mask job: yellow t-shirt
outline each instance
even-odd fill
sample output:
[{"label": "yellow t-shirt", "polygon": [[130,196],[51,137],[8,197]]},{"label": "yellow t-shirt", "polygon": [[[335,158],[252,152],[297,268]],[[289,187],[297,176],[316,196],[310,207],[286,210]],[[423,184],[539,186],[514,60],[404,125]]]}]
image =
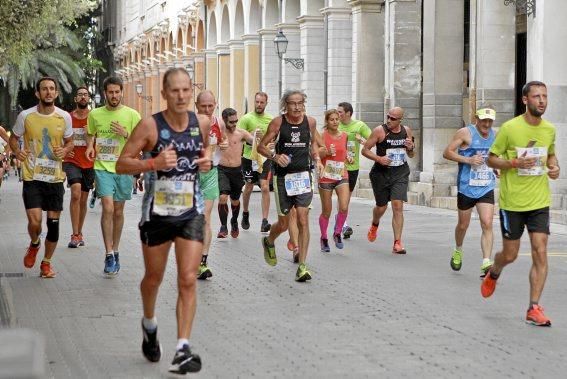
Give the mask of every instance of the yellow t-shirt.
[{"label": "yellow t-shirt", "polygon": [[52,114],[48,115],[40,114],[37,110],[37,105],[20,113],[13,128],[13,133],[17,136],[23,139],[24,144],[22,148],[30,152],[22,167],[22,177],[24,181],[28,181],[37,180],[52,183],[63,182],[65,177],[62,167],[62,160],[56,157],[54,153],[54,148],[64,146],[64,138],[70,138],[73,134],[71,116],[65,111],[57,107]]}]

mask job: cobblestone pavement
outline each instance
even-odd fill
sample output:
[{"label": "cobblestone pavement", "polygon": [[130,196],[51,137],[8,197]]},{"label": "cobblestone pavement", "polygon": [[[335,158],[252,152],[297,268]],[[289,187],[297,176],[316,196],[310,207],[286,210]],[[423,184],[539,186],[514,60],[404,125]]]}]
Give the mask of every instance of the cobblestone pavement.
[{"label": "cobblestone pavement", "polygon": [[[366,234],[372,203],[358,198],[352,202],[349,221],[356,231],[343,250],[324,255],[318,248],[318,215],[321,207],[316,196],[310,222],[312,234],[308,262],[314,280],[303,284],[294,282],[295,265],[285,246],[287,237],[277,240],[278,265],[272,269],[264,263],[260,242],[259,193],[253,193],[250,231],[241,231],[239,239],[213,240],[209,262],[214,274],[211,280],[199,283],[198,310],[191,343],[203,359],[203,370],[194,376],[206,378],[246,378],[315,377],[319,378],[408,377],[564,377],[567,370],[567,304],[564,286],[567,269],[567,228],[553,224],[549,248],[550,271],[542,302],[554,326],[540,329],[523,323],[528,302],[529,243],[525,235],[519,259],[505,270],[493,297],[485,301],[479,294],[480,228],[477,218],[473,219],[466,241],[463,268],[458,274],[449,268],[456,212],[413,206],[406,206],[404,240],[408,253],[405,257],[391,255],[392,235],[388,210],[375,243],[367,243]],[[68,192],[62,220],[60,243],[53,262],[58,277],[49,281],[38,277],[38,263],[33,270],[24,270],[22,260],[28,239],[19,185],[12,176],[0,190],[0,264],[1,280],[0,313],[11,328],[28,328],[39,332],[45,340],[45,376],[60,378],[165,378],[175,345],[176,270],[172,257],[158,298],[158,319],[164,355],[159,365],[146,362],[141,353],[141,305],[139,287],[143,266],[137,230],[141,194],[126,205],[126,220],[121,247],[121,271],[117,279],[103,279],[103,246],[99,223],[101,209],[99,204],[88,212],[84,233],[87,246],[75,250],[66,247],[71,232],[68,211]],[[498,223],[495,217],[495,250],[501,246]],[[218,218],[215,212],[213,229],[218,231]],[[272,208],[270,220],[276,219]]]}]

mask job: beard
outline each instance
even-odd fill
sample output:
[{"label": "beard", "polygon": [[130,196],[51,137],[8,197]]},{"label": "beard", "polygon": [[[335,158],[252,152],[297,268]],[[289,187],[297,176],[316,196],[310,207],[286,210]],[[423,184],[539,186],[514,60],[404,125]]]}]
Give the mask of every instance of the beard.
[{"label": "beard", "polygon": [[88,107],[88,103],[77,103],[77,107],[80,109],[86,109]]},{"label": "beard", "polygon": [[256,106],[255,111],[257,114],[261,114],[264,113],[265,108],[257,107]]},{"label": "beard", "polygon": [[544,108],[544,111],[540,111],[535,105],[528,104],[528,109],[530,114],[536,117],[540,117],[544,114],[545,110]]},{"label": "beard", "polygon": [[49,101],[45,101],[47,100],[40,99],[40,101],[41,105],[46,107],[51,106],[53,106],[55,101],[56,100]]}]

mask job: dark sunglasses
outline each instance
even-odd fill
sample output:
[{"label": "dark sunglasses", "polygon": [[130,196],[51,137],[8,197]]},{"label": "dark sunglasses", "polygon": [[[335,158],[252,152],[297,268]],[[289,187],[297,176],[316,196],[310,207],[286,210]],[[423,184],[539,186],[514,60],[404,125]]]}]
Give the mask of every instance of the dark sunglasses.
[{"label": "dark sunglasses", "polygon": [[235,124],[240,120],[236,119],[238,120],[232,121],[228,120],[227,123],[231,124]]},{"label": "dark sunglasses", "polygon": [[389,120],[396,121],[401,120],[401,118],[396,118],[389,115],[387,115],[387,117]]}]

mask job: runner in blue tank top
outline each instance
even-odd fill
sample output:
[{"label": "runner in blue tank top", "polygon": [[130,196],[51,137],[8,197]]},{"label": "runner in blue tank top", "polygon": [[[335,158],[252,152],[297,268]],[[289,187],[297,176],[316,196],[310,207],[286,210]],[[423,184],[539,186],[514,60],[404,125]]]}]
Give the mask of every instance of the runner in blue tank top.
[{"label": "runner in blue tank top", "polygon": [[463,251],[462,246],[470,221],[472,211],[475,206],[479,215],[482,230],[481,247],[483,258],[481,269],[481,277],[485,276],[492,263],[491,259],[493,242],[492,224],[494,208],[494,198],[495,176],[494,171],[485,164],[495,136],[492,126],[496,114],[492,105],[481,106],[476,113],[476,123],[462,128],[458,130],[446,148],[443,155],[445,159],[458,162],[458,176],[457,180],[458,192],[457,198],[458,216],[458,221],[455,231],[455,241],[456,245],[450,261],[451,268],[456,271],[461,269]]}]

